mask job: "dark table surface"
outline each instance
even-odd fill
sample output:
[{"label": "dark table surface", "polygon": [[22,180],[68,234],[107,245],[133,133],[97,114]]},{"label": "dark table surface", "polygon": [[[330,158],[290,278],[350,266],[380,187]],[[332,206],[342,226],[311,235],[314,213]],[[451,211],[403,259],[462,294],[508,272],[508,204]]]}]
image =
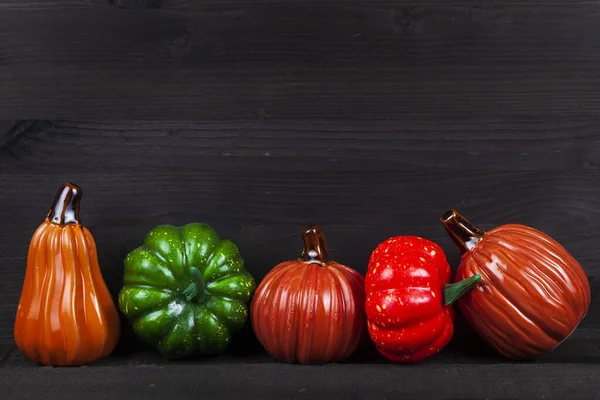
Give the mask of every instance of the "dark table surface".
[{"label": "dark table surface", "polygon": [[600,372],[600,342],[597,329],[586,328],[590,323],[585,323],[565,342],[554,351],[531,362],[512,362],[499,357],[477,337],[459,322],[459,333],[443,352],[421,364],[413,366],[395,365],[379,356],[367,341],[346,363],[318,366],[305,366],[280,363],[268,356],[250,336],[250,332],[244,332],[236,338],[226,355],[213,358],[200,358],[174,362],[167,361],[151,349],[139,345],[130,338],[123,340],[113,355],[90,366],[74,368],[39,367],[24,358],[14,346],[4,346],[0,369],[8,398],[95,399],[125,398],[154,399],[177,398],[279,399],[288,398],[315,399],[352,398],[376,399],[415,398],[474,399],[522,399],[526,398],[555,399],[591,399],[600,397],[600,384],[597,377]]},{"label": "dark table surface", "polygon": [[[0,399],[220,398],[532,398],[581,399],[600,398],[600,308],[597,297],[600,251],[600,3],[585,1],[530,0],[485,2],[456,0],[411,2],[330,0],[321,1],[229,0],[0,0]],[[43,219],[57,189],[67,179],[83,187],[82,219],[96,239],[102,272],[113,295],[121,288],[124,256],[140,244],[148,230],[161,223],[207,222],[238,245],[249,271],[259,280],[277,263],[297,256],[301,246],[300,228],[313,221],[324,225],[333,258],[364,273],[371,250],[387,237],[406,234],[423,236],[440,243],[454,268],[460,259],[437,219],[448,209],[457,208],[484,230],[510,221],[533,226],[553,236],[579,260],[591,280],[593,299],[589,314],[573,336],[551,353],[531,363],[512,363],[497,356],[461,321],[452,343],[443,353],[416,367],[389,364],[367,345],[345,364],[301,366],[277,363],[262,351],[249,330],[240,334],[224,357],[168,363],[133,340],[124,323],[124,338],[112,356],[86,368],[39,368],[23,358],[13,345],[12,330],[31,235]]]}]

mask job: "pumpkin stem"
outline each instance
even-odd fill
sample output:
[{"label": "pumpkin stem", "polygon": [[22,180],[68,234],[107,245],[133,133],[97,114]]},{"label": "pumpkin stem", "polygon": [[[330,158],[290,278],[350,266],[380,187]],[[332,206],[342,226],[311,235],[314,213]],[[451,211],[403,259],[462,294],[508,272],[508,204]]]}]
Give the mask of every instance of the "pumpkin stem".
[{"label": "pumpkin stem", "polygon": [[188,302],[194,300],[198,303],[208,295],[205,290],[205,286],[200,272],[197,268],[191,267],[190,272],[192,278],[192,282],[184,289],[182,293]]},{"label": "pumpkin stem", "polygon": [[70,224],[80,224],[79,216],[80,202],[83,195],[81,188],[74,184],[67,182],[66,181],[58,192],[47,216],[47,219],[53,223],[61,225]]},{"label": "pumpkin stem", "polygon": [[446,284],[444,290],[444,304],[449,305],[453,303],[460,297],[466,293],[470,290],[477,284],[481,281],[481,274],[477,274],[458,282],[450,284]]},{"label": "pumpkin stem", "polygon": [[471,250],[483,237],[485,232],[475,226],[455,210],[450,210],[444,214],[440,219],[451,238],[458,248],[461,255]]},{"label": "pumpkin stem", "polygon": [[303,260],[312,263],[317,263],[323,266],[326,264],[328,252],[325,235],[319,224],[312,224],[302,232],[302,236],[304,243],[304,248],[301,256]]}]

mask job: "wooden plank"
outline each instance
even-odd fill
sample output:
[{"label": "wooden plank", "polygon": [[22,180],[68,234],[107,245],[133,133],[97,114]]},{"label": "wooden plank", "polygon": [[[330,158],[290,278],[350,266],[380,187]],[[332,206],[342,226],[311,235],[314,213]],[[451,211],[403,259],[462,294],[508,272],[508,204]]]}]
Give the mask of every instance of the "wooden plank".
[{"label": "wooden plank", "polygon": [[439,365],[423,364],[406,368],[383,365],[348,365],[332,364],[321,366],[301,366],[285,364],[223,365],[207,362],[193,365],[179,365],[132,367],[55,368],[5,368],[0,379],[6,396],[11,399],[25,399],[36,398],[68,400],[85,398],[91,400],[127,397],[133,399],[208,398],[246,399],[251,398],[270,399],[293,398],[299,399],[342,398],[380,399],[385,398],[419,399],[433,397],[441,399],[471,398],[502,399],[585,399],[596,398],[600,390],[600,384],[597,378],[600,368],[599,364],[545,364]]},{"label": "wooden plank", "polygon": [[455,267],[459,256],[438,221],[439,216],[450,207],[457,207],[484,230],[499,224],[517,222],[533,226],[553,236],[578,258],[589,276],[600,273],[596,260],[600,257],[597,234],[600,230],[598,171],[533,172],[473,171],[460,173],[439,171],[350,171],[310,172],[286,169],[284,163],[275,162],[270,172],[253,170],[244,166],[237,170],[220,170],[221,164],[215,163],[210,170],[192,172],[104,173],[101,169],[90,173],[61,173],[3,174],[0,178],[0,218],[3,228],[0,232],[0,254],[17,261],[0,263],[0,301],[4,304],[16,304],[24,271],[24,260],[31,234],[42,221],[57,189],[64,180],[72,180],[84,188],[82,219],[95,235],[106,280],[113,291],[118,291],[122,277],[122,261],[127,253],[142,242],[145,235],[153,226],[162,223],[182,224],[194,221],[206,222],[216,227],[222,236],[230,238],[239,246],[250,271],[259,279],[277,263],[297,256],[301,242],[298,231],[313,220],[322,223],[328,235],[331,254],[338,260],[364,273],[370,253],[379,242],[393,235],[409,234],[427,237],[440,243]]},{"label": "wooden plank", "polygon": [[17,353],[16,347],[11,343],[7,341],[5,343],[4,341],[0,343],[0,367],[1,367],[8,363],[12,361],[11,357],[16,351]]},{"label": "wooden plank", "polygon": [[[550,118],[482,117],[460,120],[397,119],[390,121],[347,123],[337,121],[216,123],[183,122],[103,123],[63,121],[26,121],[12,124],[0,150],[0,218],[3,228],[0,232],[0,316],[0,340],[12,340],[12,324],[23,278],[28,243],[35,228],[41,223],[58,187],[65,180],[72,180],[84,188],[82,219],[95,235],[105,277],[113,294],[118,292],[122,276],[122,260],[155,224],[164,223],[182,224],[196,220],[213,224],[223,236],[232,238],[239,246],[251,272],[259,279],[279,261],[297,256],[299,243],[298,229],[313,220],[325,224],[332,252],[338,260],[364,273],[369,254],[377,243],[392,235],[417,234],[440,242],[455,267],[459,257],[437,220],[441,212],[456,206],[484,229],[508,222],[519,222],[537,227],[555,237],[577,257],[590,276],[600,273],[597,267],[600,199],[597,164],[599,147],[597,118],[556,116]],[[595,317],[590,326],[599,326]]]},{"label": "wooden plank", "polygon": [[[284,0],[89,0],[84,2],[77,0],[0,0],[0,10],[67,10],[91,8],[103,8],[114,7],[118,9],[133,9],[138,10],[142,9],[157,10],[167,12],[189,12],[219,9],[229,9],[237,7],[256,7],[294,5],[294,1]],[[352,0],[305,0],[301,4],[315,6],[331,5],[352,6],[360,6],[397,7],[398,3],[391,0],[358,1]],[[427,6],[441,6],[482,8],[488,5],[476,0],[453,0],[445,1],[441,0],[415,1],[403,1],[402,8],[409,8]],[[554,0],[502,0],[493,2],[494,6],[559,6],[565,5],[564,1]],[[590,0],[571,0],[568,4],[572,6],[594,4],[597,2]]]},{"label": "wooden plank", "polygon": [[[132,170],[137,172],[186,171],[204,171],[218,165],[219,170],[237,171],[241,168],[265,172],[280,168],[290,171],[404,171],[418,169],[535,171],[598,170],[600,157],[600,117],[579,116],[521,117],[499,116],[474,116],[467,118],[400,118],[382,121],[287,121],[273,120],[223,123],[181,122],[165,122],[111,123],[63,121],[26,121],[11,130],[0,143],[6,143],[0,153],[0,172],[17,174],[41,169],[63,174],[72,171],[75,164],[77,172],[118,172]],[[15,140],[15,132],[20,132]]]},{"label": "wooden plank", "polygon": [[62,118],[109,119],[166,118],[242,120],[272,118],[317,118],[370,119],[481,115],[538,115],[577,114],[598,115],[600,79],[597,73],[600,63],[595,39],[599,32],[600,4],[591,4],[539,7],[502,6],[490,8],[427,6],[408,10],[377,6],[283,5],[258,8],[233,8],[228,11],[176,12],[134,12],[93,6],[68,10],[43,9],[23,11],[5,10],[0,15],[0,118]]},{"label": "wooden plank", "polygon": [[[498,364],[510,362],[495,351],[466,324],[461,318],[455,322],[455,333],[450,343],[437,355],[427,360],[427,364]],[[589,319],[586,317],[576,331],[558,347],[551,352],[540,356],[535,360],[535,364],[600,364],[600,332],[597,327],[593,329],[586,328]],[[123,331],[119,344],[111,356],[94,362],[92,367],[114,366],[185,365],[195,365],[198,360],[194,358],[179,360],[175,363],[161,356],[156,349],[141,343],[129,331],[128,326]],[[278,364],[279,362],[268,354],[256,339],[249,323],[245,330],[235,336],[224,355],[206,360],[213,364]],[[394,364],[380,355],[372,343],[367,339],[346,362],[352,364]],[[4,361],[0,361],[0,366],[12,368],[28,368],[36,365],[28,359],[11,342],[4,345],[0,344],[0,350],[5,349]],[[593,315],[600,314],[592,310]]]},{"label": "wooden plank", "polygon": [[[535,364],[600,364],[600,314],[597,310],[600,305],[598,287],[592,283],[592,302],[590,311],[573,333],[553,351],[540,356],[535,360]],[[428,364],[495,364],[511,362],[494,350],[480,337],[472,329],[460,314],[456,315],[453,338],[442,352],[427,360]],[[172,362],[162,357],[153,347],[143,344],[134,335],[127,321],[123,317],[120,341],[111,356],[97,361],[92,366],[119,366],[164,365],[172,364]],[[214,364],[234,364],[238,363],[251,364],[278,364],[264,349],[255,337],[250,322],[240,332],[236,334],[224,355],[205,360]],[[0,366],[15,368],[31,367],[35,364],[14,347],[12,322],[15,314],[0,313],[0,327],[4,326],[0,331]],[[353,364],[393,364],[380,355],[371,341],[367,340],[361,344],[347,362]],[[198,360],[193,358],[178,361],[176,365],[195,365]]]},{"label": "wooden plank", "polygon": [[451,122],[417,119],[362,124],[322,122],[286,124],[268,121],[261,123],[99,123],[55,121],[23,122],[27,128],[0,153],[0,183],[2,187],[0,214],[4,229],[0,234],[0,254],[7,259],[18,259],[19,263],[5,263],[0,269],[4,278],[0,292],[4,304],[16,304],[28,242],[33,231],[42,220],[58,186],[65,180],[73,180],[85,189],[83,219],[96,235],[110,285],[117,289],[124,255],[141,241],[148,229],[161,222],[181,224],[194,220],[209,222],[241,246],[252,272],[260,277],[280,260],[295,256],[298,243],[297,232],[304,224],[315,220],[326,224],[332,247],[342,261],[364,272],[369,253],[379,241],[396,234],[418,234],[441,241],[455,263],[457,255],[436,219],[448,208],[458,207],[486,229],[507,222],[519,222],[535,226],[556,237],[579,258],[590,275],[600,272],[593,261],[600,255],[597,243],[599,199],[597,157],[600,145],[597,133],[597,119],[556,117],[543,121],[538,119],[470,120],[459,120],[451,132],[444,128]]}]

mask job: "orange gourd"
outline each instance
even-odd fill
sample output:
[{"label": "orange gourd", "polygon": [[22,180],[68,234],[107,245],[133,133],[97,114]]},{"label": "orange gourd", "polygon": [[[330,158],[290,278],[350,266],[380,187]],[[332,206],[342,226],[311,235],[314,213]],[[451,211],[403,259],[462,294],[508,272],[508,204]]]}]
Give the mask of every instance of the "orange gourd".
[{"label": "orange gourd", "polygon": [[506,224],[485,232],[475,226],[454,209],[441,216],[441,221],[461,253],[461,262],[455,274],[455,281],[460,281],[479,274],[482,280],[476,287],[463,295],[458,301],[461,311],[473,328],[493,347],[505,357],[521,360],[533,359],[542,354],[553,350],[573,332],[588,312],[591,296],[588,278],[581,266],[573,256],[553,238],[534,228],[518,224]]},{"label": "orange gourd", "polygon": [[282,262],[267,274],[256,290],[251,306],[252,322],[255,334],[268,353],[275,358],[288,363],[317,364],[343,361],[350,357],[359,345],[366,333],[365,315],[364,311],[365,299],[364,279],[357,271],[329,259],[325,236],[319,225],[312,225],[303,231],[304,249],[301,258]]},{"label": "orange gourd", "polygon": [[116,345],[120,335],[120,322],[116,308],[102,276],[98,262],[94,238],[88,229],[79,223],[79,207],[83,191],[77,186],[66,182],[59,191],[45,220],[34,233],[29,248],[26,273],[18,308],[14,329],[14,337],[18,348],[30,359],[43,365],[60,366],[77,366],[91,363],[110,354]]}]

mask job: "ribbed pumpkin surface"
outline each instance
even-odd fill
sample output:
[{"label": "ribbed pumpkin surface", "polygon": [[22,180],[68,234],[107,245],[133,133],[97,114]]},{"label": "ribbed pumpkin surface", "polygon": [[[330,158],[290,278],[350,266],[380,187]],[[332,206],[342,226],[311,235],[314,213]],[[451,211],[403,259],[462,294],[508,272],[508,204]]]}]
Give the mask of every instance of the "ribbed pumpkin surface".
[{"label": "ribbed pumpkin surface", "polygon": [[364,296],[364,279],[360,274],[348,267],[332,262],[322,266],[317,263],[298,261],[288,261],[278,265],[266,276],[257,289],[251,307],[252,321],[256,335],[264,347],[273,357],[286,362],[298,362],[304,364],[318,364],[345,360],[353,353],[365,333]]},{"label": "ribbed pumpkin surface", "polygon": [[[81,189],[66,183],[56,200],[57,207],[53,218],[49,218],[37,228],[30,243],[26,272],[14,328],[14,335],[17,346],[29,359],[42,364],[57,366],[74,366],[88,364],[111,353],[117,343],[120,333],[120,323],[118,313],[103,279],[98,263],[95,244],[92,234],[77,221],[78,209]],[[65,202],[77,199],[74,210]]]},{"label": "ribbed pumpkin surface", "polygon": [[569,336],[587,312],[590,302],[590,290],[587,277],[577,261],[557,242],[538,230],[523,225],[507,224],[487,232],[471,251],[465,253],[454,280],[459,281],[475,274],[481,274],[482,278],[480,285],[459,299],[460,308],[475,330],[503,355],[517,359],[529,359],[551,350]]}]

